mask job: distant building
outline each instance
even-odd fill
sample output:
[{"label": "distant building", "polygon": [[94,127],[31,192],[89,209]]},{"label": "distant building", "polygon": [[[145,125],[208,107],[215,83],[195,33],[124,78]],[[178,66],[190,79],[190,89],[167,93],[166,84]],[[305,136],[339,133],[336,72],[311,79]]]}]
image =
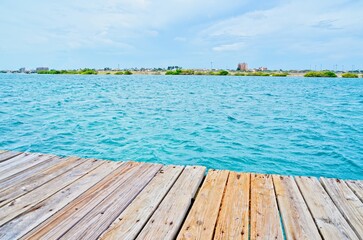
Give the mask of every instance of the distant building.
[{"label": "distant building", "polygon": [[26,69],[24,67],[19,69],[19,73],[25,73]]},{"label": "distant building", "polygon": [[36,70],[36,72],[41,71],[49,71],[49,68],[47,67],[37,67]]},{"label": "distant building", "polygon": [[237,69],[237,70],[244,71],[248,71],[248,64],[246,63],[239,63]]},{"label": "distant building", "polygon": [[266,67],[260,67],[256,70],[261,71],[267,71],[269,69]]}]

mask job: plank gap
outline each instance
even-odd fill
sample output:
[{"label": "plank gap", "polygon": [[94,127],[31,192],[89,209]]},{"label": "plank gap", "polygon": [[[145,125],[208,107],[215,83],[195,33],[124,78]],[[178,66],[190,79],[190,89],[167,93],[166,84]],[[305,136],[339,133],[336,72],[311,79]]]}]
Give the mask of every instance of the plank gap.
[{"label": "plank gap", "polygon": [[308,204],[304,195],[301,190],[299,185],[296,181],[295,177],[293,177],[293,179],[295,183],[296,184],[300,194],[301,194],[301,195],[310,214],[310,215],[312,218],[315,224],[316,228],[317,228],[321,238],[324,239],[325,239],[315,219],[312,213],[312,211]]}]

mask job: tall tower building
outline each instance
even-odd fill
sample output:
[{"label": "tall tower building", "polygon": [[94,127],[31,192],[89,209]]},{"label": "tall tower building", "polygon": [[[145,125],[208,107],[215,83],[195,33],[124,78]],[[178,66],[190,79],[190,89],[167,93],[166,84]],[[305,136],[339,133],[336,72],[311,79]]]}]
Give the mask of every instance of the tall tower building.
[{"label": "tall tower building", "polygon": [[248,64],[244,62],[245,63],[239,63],[237,69],[237,70],[244,71],[248,71]]}]

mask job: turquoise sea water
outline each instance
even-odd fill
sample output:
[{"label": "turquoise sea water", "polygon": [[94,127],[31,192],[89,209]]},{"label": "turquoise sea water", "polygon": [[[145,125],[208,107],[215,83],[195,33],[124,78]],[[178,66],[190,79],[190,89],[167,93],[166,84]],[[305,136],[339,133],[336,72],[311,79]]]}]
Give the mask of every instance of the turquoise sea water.
[{"label": "turquoise sea water", "polygon": [[88,76],[66,75],[32,75],[0,74],[0,149],[38,152],[115,160],[131,160],[171,164],[202,165],[212,168],[251,172],[336,177],[347,179],[363,179],[363,79],[329,79],[193,76]]}]

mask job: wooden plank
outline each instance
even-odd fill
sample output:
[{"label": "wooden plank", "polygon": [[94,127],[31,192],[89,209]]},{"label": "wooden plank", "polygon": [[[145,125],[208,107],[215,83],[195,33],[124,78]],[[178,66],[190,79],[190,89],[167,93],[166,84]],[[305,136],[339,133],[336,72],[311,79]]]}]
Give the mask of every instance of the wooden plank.
[{"label": "wooden plank", "polygon": [[251,174],[251,218],[250,235],[251,239],[283,239],[282,230],[280,222],[280,218],[273,185],[272,176],[265,174]]},{"label": "wooden plank", "polygon": [[181,166],[164,166],[159,172],[134,200],[116,219],[111,226],[101,237],[101,239],[119,239],[128,240],[135,239],[143,227],[152,215],[179,176],[183,169]]},{"label": "wooden plank", "polygon": [[360,239],[363,239],[363,203],[359,199],[347,185],[345,182],[337,179],[327,178],[320,178],[320,181],[328,194],[329,194],[332,200],[350,225]]},{"label": "wooden plank", "polygon": [[8,160],[12,160],[10,159],[21,154],[20,152],[7,151],[3,151],[0,155],[0,163],[3,162],[7,161]]},{"label": "wooden plank", "polygon": [[103,180],[91,188],[58,212],[28,233],[21,239],[58,239],[71,228],[81,219],[94,208],[104,199],[113,192],[128,179],[132,177],[136,172],[148,167],[145,164],[132,162],[127,162],[109,175]]},{"label": "wooden plank", "polygon": [[159,164],[144,164],[148,168],[141,169],[135,173],[132,177],[128,179],[113,192],[108,196],[90,212],[85,216],[75,225],[64,234],[60,239],[80,239],[95,240],[99,238],[99,237],[131,202],[152,179],[160,169],[163,166]]},{"label": "wooden plank", "polygon": [[76,157],[71,157],[66,159],[62,159],[63,161],[56,165],[48,169],[33,174],[33,176],[26,178],[22,181],[14,184],[9,187],[4,189],[0,191],[0,207],[7,204],[13,200],[26,194],[30,192],[57,177],[73,169],[77,166],[85,162],[87,159],[80,159]]},{"label": "wooden plank", "polygon": [[287,176],[280,176],[274,175],[273,178],[279,208],[281,215],[282,221],[284,226],[285,234],[287,239],[321,239],[321,237],[313,219],[293,177]]},{"label": "wooden plank", "polygon": [[117,168],[123,163],[107,161],[99,167],[94,169],[62,190],[34,206],[27,211],[0,227],[0,239],[17,239],[21,237],[57,212],[90,188],[113,172]]},{"label": "wooden plank", "polygon": [[248,229],[249,225],[249,212],[250,190],[250,174],[242,173],[230,172],[229,175],[224,197],[223,198],[221,209],[218,218],[218,220],[215,232],[214,239],[236,239],[247,240],[249,237],[249,233]]},{"label": "wooden plank", "polygon": [[[47,160],[55,156],[51,155],[33,154],[31,154],[29,158],[25,157],[14,166],[10,168],[6,168],[1,172],[0,173],[0,180],[3,180],[9,177],[21,172],[38,164],[42,164],[42,162]],[[6,163],[8,162],[3,162]]]},{"label": "wooden plank", "polygon": [[321,234],[324,239],[335,239],[339,240],[346,239],[358,239],[358,238],[347,222],[334,204],[331,199],[317,179],[312,177],[295,177],[296,182],[313,217],[315,222],[318,227]]},{"label": "wooden plank", "polygon": [[[23,163],[25,161],[31,160],[37,157],[37,156],[41,156],[39,154],[29,153],[21,153],[21,154],[11,158],[9,161],[1,162],[0,165],[0,173],[6,172],[8,170],[14,169],[20,162],[20,164]],[[4,179],[1,176],[0,174],[0,179]]]},{"label": "wooden plank", "polygon": [[0,226],[11,220],[17,216],[28,210],[36,204],[44,200],[59,191],[65,187],[83,176],[97,167],[104,163],[103,161],[89,160],[77,166],[71,170],[53,179],[47,183],[12,201],[2,207],[0,213]]},{"label": "wooden plank", "polygon": [[363,181],[357,180],[348,180],[350,181],[345,181],[347,184],[360,200],[363,202]]},{"label": "wooden plank", "polygon": [[188,166],[183,171],[169,192],[159,206],[140,233],[137,238],[142,240],[147,239],[162,239],[166,240],[175,238],[179,229],[180,228],[190,206],[193,198],[194,198],[200,184],[203,179],[205,171],[205,167]]},{"label": "wooden plank", "polygon": [[214,170],[210,170],[208,173],[206,178],[187,217],[179,234],[177,239],[212,239],[214,230],[218,215],[224,191],[227,181],[229,173],[228,171]]},{"label": "wooden plank", "polygon": [[24,170],[6,178],[2,180],[0,180],[0,192],[5,190],[7,188],[13,186],[18,183],[36,174],[61,162],[65,160],[58,157],[52,157],[42,162],[41,163]]}]

